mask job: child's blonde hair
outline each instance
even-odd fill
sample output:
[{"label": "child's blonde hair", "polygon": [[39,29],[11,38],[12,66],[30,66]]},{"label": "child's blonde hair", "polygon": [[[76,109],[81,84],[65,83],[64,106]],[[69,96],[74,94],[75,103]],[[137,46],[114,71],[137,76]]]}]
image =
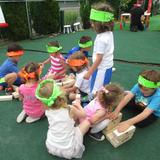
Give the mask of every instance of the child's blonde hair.
[{"label": "child's blonde hair", "polygon": [[[51,97],[54,91],[54,88],[56,84],[55,81],[53,84],[53,81],[49,81],[45,83],[40,87],[39,88],[37,91],[38,93],[37,92],[36,97],[42,101],[43,102],[42,98],[43,100],[43,98],[48,99]],[[66,108],[67,106],[67,99],[64,93],[62,92],[53,100],[52,98],[53,102],[52,104],[52,101],[50,106],[47,106],[45,103],[45,109],[51,108],[53,109]]]},{"label": "child's blonde hair", "polygon": [[68,59],[68,63],[70,67],[74,67],[79,71],[83,70],[84,68],[88,66],[88,60],[86,56],[80,51],[78,51],[76,52],[69,57]]},{"label": "child's blonde hair", "polygon": [[[95,31],[98,33],[102,33],[108,31],[113,31],[114,26],[114,22],[112,20],[108,22],[100,22],[95,20],[91,20],[91,21],[94,25]],[[94,4],[92,7],[94,9],[100,11],[108,12],[113,13],[113,10],[109,4],[99,2],[99,3]]]},{"label": "child's blonde hair", "polygon": [[109,84],[107,85],[101,89],[98,93],[98,99],[100,103],[103,107],[109,109],[107,110],[112,111],[118,104],[120,100],[121,100],[124,95],[124,91],[122,87],[121,87],[117,84]]}]

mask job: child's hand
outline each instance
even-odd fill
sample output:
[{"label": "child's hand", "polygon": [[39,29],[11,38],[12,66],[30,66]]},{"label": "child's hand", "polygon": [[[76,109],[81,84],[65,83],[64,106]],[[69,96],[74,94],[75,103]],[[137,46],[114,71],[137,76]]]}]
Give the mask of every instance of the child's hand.
[{"label": "child's hand", "polygon": [[44,67],[44,63],[38,63],[42,70]]},{"label": "child's hand", "polygon": [[83,78],[87,80],[89,80],[89,79],[91,75],[87,72],[84,76]]},{"label": "child's hand", "polygon": [[108,118],[111,120],[113,120],[117,118],[119,113],[119,112],[114,111],[114,112],[109,113]]},{"label": "child's hand", "polygon": [[118,132],[123,132],[127,130],[131,125],[126,121],[122,122],[118,125],[118,127],[117,128]]}]

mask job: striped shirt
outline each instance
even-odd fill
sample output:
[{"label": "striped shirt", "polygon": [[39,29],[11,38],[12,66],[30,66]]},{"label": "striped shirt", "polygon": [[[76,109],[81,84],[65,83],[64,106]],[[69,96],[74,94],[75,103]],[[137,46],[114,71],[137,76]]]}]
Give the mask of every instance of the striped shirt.
[{"label": "striped shirt", "polygon": [[[51,66],[49,70],[49,73],[51,73],[55,74],[65,70],[65,69],[61,62],[59,61],[65,61],[64,57],[60,54],[56,57],[55,57],[51,55],[50,54]],[[57,77],[56,79],[61,79],[65,77],[65,74],[62,75]]]}]

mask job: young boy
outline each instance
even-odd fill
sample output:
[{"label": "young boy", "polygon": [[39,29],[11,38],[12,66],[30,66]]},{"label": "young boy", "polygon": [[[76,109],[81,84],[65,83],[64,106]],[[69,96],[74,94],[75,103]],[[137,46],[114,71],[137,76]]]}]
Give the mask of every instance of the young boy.
[{"label": "young boy", "polygon": [[82,36],[78,42],[78,46],[77,47],[73,47],[67,54],[65,57],[67,59],[73,54],[78,51],[81,51],[85,56],[86,57],[88,58],[89,54],[88,52],[90,51],[93,44],[91,38],[92,37],[86,36]]},{"label": "young boy", "polygon": [[118,115],[118,114],[125,106],[130,110],[131,110],[134,116],[134,117],[120,123],[118,128],[119,132],[122,132],[128,129],[131,125],[135,125],[140,128],[145,127],[151,124],[160,117],[160,73],[159,71],[151,70],[145,70],[139,74],[138,81],[138,82],[131,90],[121,101],[115,110],[115,111],[110,114],[110,119],[115,119]]},{"label": "young boy", "polygon": [[20,58],[24,53],[24,51],[22,47],[20,45],[16,44],[13,43],[8,46],[7,54],[8,58],[6,59],[0,67],[0,90],[2,90],[6,88],[6,92],[10,90],[11,89],[10,87],[12,84],[19,85],[21,84],[21,80],[18,76],[19,69],[18,69],[17,65]]}]

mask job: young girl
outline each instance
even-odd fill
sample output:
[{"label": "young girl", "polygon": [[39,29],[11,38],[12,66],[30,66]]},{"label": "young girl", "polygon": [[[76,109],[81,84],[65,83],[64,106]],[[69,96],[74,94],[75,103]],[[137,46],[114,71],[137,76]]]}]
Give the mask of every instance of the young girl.
[{"label": "young girl", "polygon": [[[84,107],[84,111],[86,116],[86,119],[89,120],[92,125],[92,127],[90,135],[93,138],[99,141],[101,141],[105,138],[101,131],[102,130],[106,127],[109,121],[109,119],[105,119],[108,117],[109,112],[111,112],[119,102],[121,99],[124,93],[122,88],[115,84],[110,84],[103,87],[102,88],[102,89],[98,91],[96,96],[89,104]],[[76,116],[77,115],[80,119],[83,118],[84,116],[81,110],[76,110],[78,109],[73,108]],[[81,116],[82,114],[82,117]]]},{"label": "young girl", "polygon": [[73,54],[78,51],[81,51],[88,59],[89,54],[89,50],[90,51],[93,44],[92,40],[90,36],[82,36],[78,42],[78,46],[77,47],[73,47],[67,54],[65,57],[67,59]]},{"label": "young girl", "polygon": [[37,87],[39,79],[39,77],[41,73],[41,68],[39,65],[32,62],[28,64],[20,71],[19,76],[26,80],[26,82],[19,87],[19,92],[21,100],[22,98],[23,104],[23,108],[22,112],[18,115],[17,119],[17,123],[19,123],[23,121],[26,117],[26,123],[31,123],[36,121],[40,119],[44,114],[44,110],[41,103],[35,96],[35,91]]},{"label": "young girl", "polygon": [[67,61],[69,66],[70,66],[72,70],[76,72],[76,80],[75,85],[71,88],[67,90],[67,92],[71,92],[69,96],[70,99],[73,100],[74,100],[76,96],[77,90],[79,90],[82,97],[87,96],[90,92],[90,80],[87,80],[83,78],[86,73],[87,73],[88,69],[88,60],[82,52],[78,51],[71,55]]},{"label": "young girl", "polygon": [[85,79],[89,79],[92,74],[91,83],[91,93],[94,94],[103,86],[109,83],[111,79],[112,73],[113,60],[114,42],[112,30],[113,30],[113,25],[114,15],[111,13],[112,11],[111,7],[109,5],[101,3],[97,4],[96,5],[96,6],[91,9],[90,18],[92,25],[97,34],[94,44],[93,54],[92,59],[93,63],[89,70],[84,77]]},{"label": "young girl", "polygon": [[131,90],[121,101],[113,113],[110,114],[110,119],[115,119],[118,115],[118,114],[125,106],[133,113],[134,117],[127,120],[121,123],[120,124],[118,128],[119,132],[121,132],[127,130],[130,126],[135,124],[136,126],[141,127],[145,127],[151,124],[159,118],[160,116],[160,73],[159,71],[151,70],[145,70],[140,73],[138,79],[138,83],[134,85],[134,86]]},{"label": "young girl", "polygon": [[48,53],[50,54],[50,58],[49,58],[41,64],[44,65],[50,62],[51,63],[51,67],[50,67],[46,76],[45,77],[45,78],[49,76],[47,75],[53,75],[53,79],[58,80],[62,80],[65,76],[66,69],[65,68],[65,60],[61,53],[62,48],[57,41],[52,41],[54,42],[49,42],[47,46],[46,45]]},{"label": "young girl", "polygon": [[49,153],[54,155],[57,156],[69,159],[74,158],[81,158],[85,148],[83,144],[83,136],[88,130],[90,126],[90,122],[86,120],[82,122],[79,126],[75,127],[75,123],[72,117],[73,116],[74,116],[72,113],[70,114],[68,105],[67,104],[66,97],[65,97],[60,89],[52,79],[46,79],[39,84],[37,89],[36,92],[36,97],[40,100],[42,101],[45,106],[46,110],[45,113],[49,124],[46,142],[46,146],[48,150]]}]

